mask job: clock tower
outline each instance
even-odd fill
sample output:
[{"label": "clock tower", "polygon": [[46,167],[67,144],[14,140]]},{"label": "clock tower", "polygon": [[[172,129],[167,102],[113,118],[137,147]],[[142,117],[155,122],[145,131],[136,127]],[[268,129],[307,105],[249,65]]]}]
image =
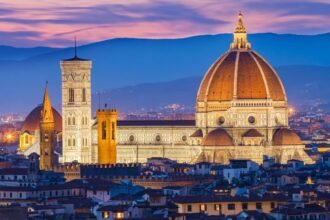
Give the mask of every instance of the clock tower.
[{"label": "clock tower", "polygon": [[62,75],[62,108],[63,130],[63,154],[62,163],[76,161],[82,163],[92,163],[92,140],[91,136],[92,134],[91,127],[91,75],[92,61],[80,58],[79,58],[75,51],[75,56],[70,59],[62,60],[60,63]]}]

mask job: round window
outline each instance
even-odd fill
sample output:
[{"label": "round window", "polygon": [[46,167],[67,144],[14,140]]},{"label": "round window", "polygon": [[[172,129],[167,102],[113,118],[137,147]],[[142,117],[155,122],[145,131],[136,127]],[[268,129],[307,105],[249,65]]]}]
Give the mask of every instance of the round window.
[{"label": "round window", "polygon": [[161,141],[161,139],[160,135],[158,135],[157,134],[156,139],[157,142]]},{"label": "round window", "polygon": [[183,135],[185,136],[182,136],[182,141],[185,141],[183,142],[187,141],[187,136]]},{"label": "round window", "polygon": [[219,125],[223,125],[225,121],[225,118],[222,116],[221,116],[218,121]]},{"label": "round window", "polygon": [[135,138],[133,137],[135,136],[131,135],[129,137],[129,141],[132,142],[133,142]]},{"label": "round window", "polygon": [[254,124],[256,120],[254,116],[250,116],[248,117],[248,121],[250,124]]}]

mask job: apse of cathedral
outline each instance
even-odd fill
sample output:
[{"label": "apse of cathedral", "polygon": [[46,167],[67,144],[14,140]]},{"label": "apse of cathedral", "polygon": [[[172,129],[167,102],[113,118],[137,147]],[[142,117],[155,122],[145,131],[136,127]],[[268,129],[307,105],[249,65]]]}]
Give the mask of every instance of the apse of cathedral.
[{"label": "apse of cathedral", "polygon": [[[196,120],[160,121],[139,121],[117,120],[117,111],[109,109],[98,109],[95,119],[91,117],[91,75],[92,61],[80,58],[76,54],[73,58],[61,61],[62,79],[62,106],[63,146],[61,162],[100,163],[125,163],[146,162],[149,157],[164,157],[183,162],[192,163],[204,161],[227,164],[230,159],[249,159],[261,164],[264,156],[273,157],[277,162],[284,163],[288,160],[293,159],[303,160],[307,164],[313,162],[304,151],[304,146],[298,135],[288,127],[288,107],[285,89],[277,73],[264,58],[252,49],[252,45],[248,42],[247,31],[243,23],[242,14],[239,14],[232,41],[228,51],[217,59],[206,72],[198,90],[196,100]],[[38,137],[33,129],[22,131],[20,147],[23,152],[32,152],[31,148],[38,143]],[[55,128],[57,123],[57,112],[53,109]],[[28,115],[27,120],[38,120]]]}]

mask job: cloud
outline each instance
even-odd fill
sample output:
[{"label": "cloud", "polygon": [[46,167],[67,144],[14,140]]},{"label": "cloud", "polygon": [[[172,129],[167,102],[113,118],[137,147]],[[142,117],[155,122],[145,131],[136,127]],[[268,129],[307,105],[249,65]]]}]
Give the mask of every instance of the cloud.
[{"label": "cloud", "polygon": [[10,4],[0,0],[0,31],[11,32],[12,36],[2,35],[3,42],[15,42],[15,46],[28,45],[35,46],[39,43],[56,46],[67,46],[66,42],[71,42],[74,35],[78,35],[82,42],[87,43],[117,37],[169,38],[182,37],[200,34],[212,34],[224,32],[231,32],[236,21],[236,12],[242,10],[245,15],[244,20],[250,33],[251,32],[303,33],[308,34],[328,32],[330,28],[329,19],[330,3],[326,0],[278,0],[274,1],[254,0],[239,0],[235,1],[229,0],[165,0],[123,0],[119,1],[109,0],[88,1],[78,0],[68,2],[63,0],[55,1],[43,1],[31,0],[27,3],[17,0],[12,0]]}]

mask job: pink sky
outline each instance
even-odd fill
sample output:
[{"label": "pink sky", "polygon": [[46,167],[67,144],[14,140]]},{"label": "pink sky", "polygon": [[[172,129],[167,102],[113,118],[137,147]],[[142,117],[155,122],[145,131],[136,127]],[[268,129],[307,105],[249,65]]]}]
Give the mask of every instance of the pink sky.
[{"label": "pink sky", "polygon": [[244,11],[244,21],[250,33],[263,32],[306,34],[313,34],[329,32],[330,28],[330,0],[324,0],[234,0],[99,0],[45,0],[30,0],[26,1],[18,0],[0,0],[0,40],[2,45],[25,46],[55,46],[59,47],[71,46],[73,37],[76,35],[80,43],[86,43],[121,37],[154,38],[174,38],[205,34],[232,33],[238,10]]}]

